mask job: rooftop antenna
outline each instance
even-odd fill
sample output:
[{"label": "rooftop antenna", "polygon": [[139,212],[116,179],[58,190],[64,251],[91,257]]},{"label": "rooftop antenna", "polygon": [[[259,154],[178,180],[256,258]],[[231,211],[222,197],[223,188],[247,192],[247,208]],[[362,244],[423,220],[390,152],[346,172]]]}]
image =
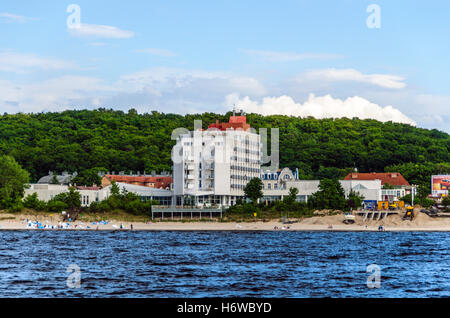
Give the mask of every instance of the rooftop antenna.
[{"label": "rooftop antenna", "polygon": [[236,110],[236,104],[234,104],[233,107],[233,118],[235,116]]}]

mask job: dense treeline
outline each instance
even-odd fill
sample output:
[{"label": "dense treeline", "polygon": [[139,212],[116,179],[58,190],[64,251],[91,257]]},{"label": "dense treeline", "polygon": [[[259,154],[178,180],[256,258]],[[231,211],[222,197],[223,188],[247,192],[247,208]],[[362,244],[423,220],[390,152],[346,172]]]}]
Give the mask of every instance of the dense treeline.
[{"label": "dense treeline", "polygon": [[[210,113],[191,115],[164,114],[156,112],[140,115],[133,109],[127,112],[99,109],[98,110],[66,111],[59,113],[17,114],[0,116],[0,155],[11,155],[30,173],[31,181],[35,181],[50,171],[82,172],[95,167],[102,167],[110,171],[171,171],[171,150],[175,142],[170,139],[173,129],[181,127],[193,129],[195,119],[202,119],[204,129],[216,120],[227,121],[231,113],[221,115]],[[345,119],[327,119],[301,118],[277,115],[271,116],[248,114],[248,122],[255,128],[280,128],[280,156],[281,166],[300,169],[301,178],[339,178],[356,166],[361,172],[384,171],[387,166],[410,168],[402,165],[410,163],[427,165],[440,163],[443,170],[448,169],[450,160],[450,136],[442,131],[416,128],[406,124],[382,123],[375,120]]]}]

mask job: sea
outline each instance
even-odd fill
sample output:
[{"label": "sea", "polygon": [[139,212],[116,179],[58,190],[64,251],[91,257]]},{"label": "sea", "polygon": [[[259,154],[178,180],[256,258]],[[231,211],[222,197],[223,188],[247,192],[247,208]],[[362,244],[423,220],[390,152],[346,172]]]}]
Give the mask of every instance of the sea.
[{"label": "sea", "polygon": [[132,298],[252,297],[313,298],[340,297],[375,298],[404,297],[408,298],[425,297],[450,297],[450,233],[438,232],[230,232],[175,231],[159,232],[91,231],[0,231],[0,297],[85,297],[89,298],[108,297]]}]

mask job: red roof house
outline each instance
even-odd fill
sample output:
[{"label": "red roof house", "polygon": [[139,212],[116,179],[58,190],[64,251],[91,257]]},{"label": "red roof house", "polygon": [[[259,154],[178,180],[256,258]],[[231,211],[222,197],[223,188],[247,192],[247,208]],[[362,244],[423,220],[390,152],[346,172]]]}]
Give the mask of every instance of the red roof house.
[{"label": "red roof house", "polygon": [[102,182],[103,187],[110,185],[112,181],[147,187],[159,189],[170,189],[171,182],[172,184],[174,179],[170,176],[141,176],[119,175],[112,175],[108,174],[103,177]]},{"label": "red roof house", "polygon": [[376,172],[368,173],[360,173],[354,172],[347,175],[344,180],[381,180],[382,185],[388,184],[397,187],[410,187],[410,185],[406,179],[399,173],[395,172],[383,173],[374,173]]}]

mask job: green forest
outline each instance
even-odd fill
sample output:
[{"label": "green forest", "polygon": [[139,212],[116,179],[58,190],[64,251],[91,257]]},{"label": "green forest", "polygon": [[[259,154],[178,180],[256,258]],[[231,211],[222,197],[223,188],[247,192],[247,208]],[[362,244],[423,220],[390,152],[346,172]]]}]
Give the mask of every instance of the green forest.
[{"label": "green forest", "polygon": [[[127,112],[104,109],[46,113],[5,115],[0,116],[0,155],[11,155],[30,175],[30,179],[33,183],[50,171],[60,172],[64,171],[81,173],[95,167],[101,167],[108,171],[143,172],[158,171],[171,171],[171,150],[175,142],[170,136],[175,128],[183,127],[192,131],[195,120],[202,120],[204,128],[218,120],[227,122],[231,113],[223,114],[209,113],[190,115],[167,114],[156,112],[139,114],[133,108]],[[450,136],[442,131],[417,128],[409,125],[389,122],[384,123],[374,120],[346,119],[319,119],[276,115],[264,116],[257,114],[247,114],[247,120],[253,128],[280,128],[280,161],[281,167],[299,168],[301,178],[306,179],[340,178],[356,167],[361,172],[398,170],[417,183],[424,183],[431,173],[450,173]]]}]

